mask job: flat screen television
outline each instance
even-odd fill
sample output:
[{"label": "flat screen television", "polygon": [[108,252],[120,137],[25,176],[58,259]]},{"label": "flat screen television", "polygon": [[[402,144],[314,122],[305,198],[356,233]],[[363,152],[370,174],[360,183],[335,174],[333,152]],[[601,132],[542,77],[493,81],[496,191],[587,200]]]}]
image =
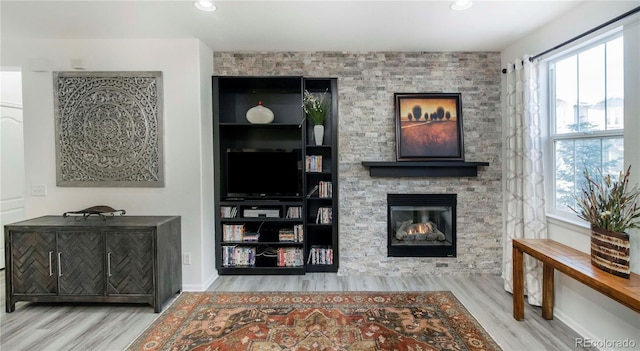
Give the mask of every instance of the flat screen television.
[{"label": "flat screen television", "polygon": [[244,150],[227,150],[227,162],[226,173],[227,197],[252,198],[264,198],[293,197],[300,196],[302,187],[301,183],[302,149],[252,149]]}]

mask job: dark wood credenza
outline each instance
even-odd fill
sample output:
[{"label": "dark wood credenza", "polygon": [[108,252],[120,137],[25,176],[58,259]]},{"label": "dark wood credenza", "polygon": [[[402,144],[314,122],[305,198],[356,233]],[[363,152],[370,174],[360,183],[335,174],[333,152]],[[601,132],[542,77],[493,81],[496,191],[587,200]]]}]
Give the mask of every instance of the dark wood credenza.
[{"label": "dark wood credenza", "polygon": [[5,225],[6,279],[6,312],[13,312],[17,301],[46,302],[146,303],[153,306],[155,312],[160,312],[164,303],[182,290],[181,249],[181,216],[117,216],[105,219],[97,216],[84,218],[79,217],[44,216]]}]

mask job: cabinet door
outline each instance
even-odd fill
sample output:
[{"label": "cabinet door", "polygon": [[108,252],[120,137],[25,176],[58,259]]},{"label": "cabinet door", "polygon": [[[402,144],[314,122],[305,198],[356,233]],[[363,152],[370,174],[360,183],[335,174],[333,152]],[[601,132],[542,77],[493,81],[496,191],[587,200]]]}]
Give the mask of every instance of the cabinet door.
[{"label": "cabinet door", "polygon": [[60,261],[59,268],[59,295],[104,295],[105,287],[104,260],[104,236],[101,232],[84,231],[80,232],[62,232],[58,233],[58,257]]},{"label": "cabinet door", "polygon": [[108,295],[115,295],[138,294],[148,295],[153,293],[153,231],[124,231],[122,232],[111,232],[107,234],[108,286]]},{"label": "cabinet door", "polygon": [[13,294],[36,294],[55,295],[57,278],[56,273],[55,239],[56,237],[54,232],[47,232],[11,231],[11,250],[12,282]]}]

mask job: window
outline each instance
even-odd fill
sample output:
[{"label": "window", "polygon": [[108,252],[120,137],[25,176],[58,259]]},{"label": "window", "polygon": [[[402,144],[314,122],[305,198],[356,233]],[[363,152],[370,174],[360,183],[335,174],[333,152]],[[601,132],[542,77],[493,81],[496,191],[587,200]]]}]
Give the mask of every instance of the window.
[{"label": "window", "polygon": [[551,122],[549,135],[550,149],[553,153],[552,160],[554,168],[553,177],[552,212],[572,212],[568,206],[575,207],[574,195],[579,192],[585,182],[583,173],[586,168],[593,175],[599,167],[606,174],[617,176],[624,167],[624,148],[623,144],[624,122],[624,53],[622,32],[617,32],[590,45],[565,54],[549,62],[549,101]]}]

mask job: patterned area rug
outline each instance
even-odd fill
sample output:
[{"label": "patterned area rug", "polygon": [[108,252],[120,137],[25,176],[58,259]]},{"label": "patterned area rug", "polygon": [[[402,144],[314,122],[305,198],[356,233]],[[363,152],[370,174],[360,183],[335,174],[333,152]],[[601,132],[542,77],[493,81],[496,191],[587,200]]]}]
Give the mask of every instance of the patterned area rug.
[{"label": "patterned area rug", "polygon": [[156,320],[152,325],[129,346],[127,350],[207,350],[298,351],[421,350],[502,350],[451,292],[420,292],[398,293],[376,292],[265,292],[245,293],[205,292],[195,293],[183,292]]}]

